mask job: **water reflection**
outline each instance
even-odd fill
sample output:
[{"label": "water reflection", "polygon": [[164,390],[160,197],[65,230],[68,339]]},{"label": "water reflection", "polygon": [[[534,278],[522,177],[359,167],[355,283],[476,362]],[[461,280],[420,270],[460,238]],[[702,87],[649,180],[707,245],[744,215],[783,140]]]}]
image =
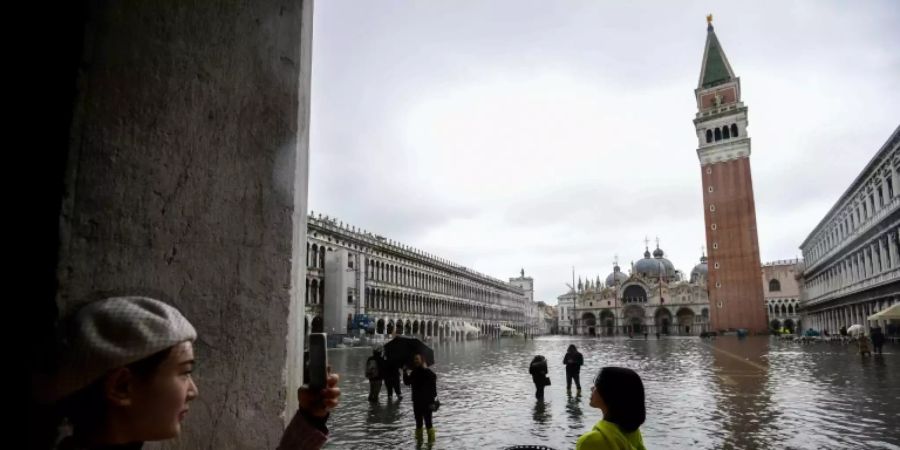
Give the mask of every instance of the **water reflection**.
[{"label": "water reflection", "polygon": [[[760,338],[740,341],[728,337],[706,342],[695,338],[650,339],[574,339],[557,337],[524,341],[442,343],[435,346],[439,396],[443,406],[433,417],[438,437],[433,449],[497,449],[516,444],[545,444],[560,450],[574,448],[575,440],[601,418],[600,410],[589,407],[590,382],[602,366],[613,365],[635,368],[645,382],[648,417],[642,431],[647,448],[869,448],[900,449],[900,434],[896,430],[896,418],[900,413],[900,354],[890,345],[883,357],[861,358],[853,348],[836,344],[803,345]],[[412,407],[408,394],[400,401],[387,402],[384,389],[379,404],[367,402],[368,383],[364,376],[365,359],[372,353],[366,349],[341,349],[329,353],[331,362],[342,377],[342,403],[329,422],[334,437],[327,447],[345,449],[416,448]],[[584,394],[567,396],[562,358],[570,343],[575,343],[586,358],[582,373]],[[552,384],[546,388],[544,402],[536,402],[528,365],[535,354],[547,356]]]},{"label": "water reflection", "polygon": [[769,339],[757,338],[741,339],[723,338],[711,341],[709,345],[713,351],[713,379],[710,384],[719,392],[715,395],[717,406],[715,415],[722,417],[717,422],[720,430],[714,436],[722,438],[723,442],[714,445],[732,448],[758,448],[765,447],[773,432],[781,431],[771,427],[779,411],[771,408],[771,395],[767,388],[769,368],[766,356],[769,349]]},{"label": "water reflection", "polygon": [[[566,411],[569,422],[569,428],[577,430],[581,430],[585,428],[585,424],[583,418],[583,413],[581,407],[582,398],[581,394],[572,395],[571,393],[567,393]],[[585,388],[590,389],[586,385]]]},{"label": "water reflection", "polygon": [[546,402],[542,400],[536,400],[534,405],[533,412],[533,419],[535,423],[540,424],[545,424],[550,422],[552,418],[552,414],[548,408]]}]

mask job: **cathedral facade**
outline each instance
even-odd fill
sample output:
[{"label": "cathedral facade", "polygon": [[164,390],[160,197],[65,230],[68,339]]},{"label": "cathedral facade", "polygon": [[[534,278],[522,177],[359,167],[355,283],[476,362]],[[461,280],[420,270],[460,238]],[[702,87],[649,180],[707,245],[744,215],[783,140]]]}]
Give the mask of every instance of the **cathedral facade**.
[{"label": "cathedral facade", "polygon": [[617,264],[605,280],[581,280],[567,293],[558,297],[559,329],[562,334],[598,336],[627,335],[631,334],[696,335],[710,330],[709,322],[710,308],[707,289],[708,271],[706,255],[702,256],[687,277],[666,258],[663,250],[658,246],[652,253],[646,248],[642,259],[633,263],[630,273],[625,274]]}]

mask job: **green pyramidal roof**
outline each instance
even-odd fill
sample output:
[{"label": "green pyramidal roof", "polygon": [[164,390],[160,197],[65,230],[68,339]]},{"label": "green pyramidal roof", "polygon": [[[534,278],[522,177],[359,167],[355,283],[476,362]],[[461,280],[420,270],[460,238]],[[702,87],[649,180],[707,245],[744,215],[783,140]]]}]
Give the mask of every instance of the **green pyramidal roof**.
[{"label": "green pyramidal roof", "polygon": [[735,78],[731,70],[730,66],[713,29],[711,24],[708,29],[708,34],[705,49],[700,82],[700,88],[706,88],[720,84],[731,80]]}]

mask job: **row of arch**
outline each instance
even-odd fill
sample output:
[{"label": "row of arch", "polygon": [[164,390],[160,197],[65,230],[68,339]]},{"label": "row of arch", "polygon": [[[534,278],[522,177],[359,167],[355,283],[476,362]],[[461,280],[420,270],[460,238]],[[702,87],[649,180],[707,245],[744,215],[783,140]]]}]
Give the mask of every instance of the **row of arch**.
[{"label": "row of arch", "polygon": [[414,293],[401,292],[374,288],[366,288],[366,302],[370,310],[392,312],[404,312],[468,318],[484,320],[500,320],[517,322],[524,320],[524,312],[485,304],[473,304],[469,302],[440,298]]},{"label": "row of arch", "polygon": [[[368,330],[370,334],[385,335],[399,334],[442,339],[463,339],[469,337],[475,338],[489,336],[494,336],[498,337],[502,335],[500,323],[487,323],[467,324],[475,328],[466,328],[464,323],[457,321],[444,321],[423,319],[383,318],[373,319],[374,327]],[[323,318],[317,315],[310,321],[308,317],[305,318],[306,332],[323,332]],[[502,325],[519,332],[525,332],[524,327],[515,325]],[[348,327],[351,318],[348,317]]]},{"label": "row of arch", "polygon": [[818,233],[809,246],[803,249],[804,258],[808,263],[807,267],[826,256],[836,247],[842,246],[847,239],[852,237],[856,231],[867,225],[869,219],[875,216],[877,212],[886,207],[900,194],[900,190],[894,188],[900,183],[900,169],[892,159],[890,156],[882,160],[881,166],[865,173],[871,174],[866,182],[859,185],[856,193],[846,200],[840,211],[831,216],[829,226]]},{"label": "row of arch", "polygon": [[312,279],[306,279],[305,305],[318,305],[324,302],[324,282],[314,278]]},{"label": "row of arch", "polygon": [[[375,259],[368,259],[366,270],[367,279],[390,284],[424,290],[436,293],[475,300],[480,301],[496,303],[501,300],[501,293],[484,287],[475,286],[445,277]],[[508,294],[507,298],[512,299],[512,294]]]},{"label": "row of arch", "polygon": [[782,321],[776,319],[772,319],[770,323],[771,330],[778,331],[783,328],[787,329],[790,333],[794,333],[797,328],[799,328],[799,320],[796,325],[793,319],[787,319],[782,322]]},{"label": "row of arch", "polygon": [[612,310],[605,309],[600,311],[599,318],[591,312],[582,313],[580,327],[582,334],[593,335],[609,335],[634,333],[657,332],[664,334],[695,335],[707,330],[709,319],[709,308],[703,308],[698,316],[693,309],[686,307],[679,308],[674,315],[667,307],[656,307],[652,320],[647,316],[643,307],[633,304],[623,308],[622,317],[618,320]]},{"label": "row of arch", "polygon": [[[462,282],[445,277],[371,258],[367,258],[366,269],[366,279],[385,283],[478,301],[497,304],[503,301],[510,303],[514,302],[517,296],[513,293],[504,293],[494,290]],[[307,267],[314,269],[324,269],[326,253],[335,250],[331,247],[307,242]],[[351,253],[348,263],[348,268],[353,268],[355,256]]]},{"label": "row of arch", "polygon": [[311,244],[307,241],[306,263],[308,268],[313,268],[324,269],[325,265],[325,259],[327,251],[333,251],[333,248],[324,245],[320,246],[317,244]]},{"label": "row of arch", "polygon": [[796,299],[785,300],[779,299],[775,301],[771,300],[767,301],[767,310],[769,315],[794,315],[799,313],[798,309],[799,307]]},{"label": "row of arch", "polygon": [[710,143],[714,141],[718,142],[718,141],[726,139],[734,138],[739,136],[738,126],[734,123],[730,125],[725,125],[721,127],[712,129],[706,129],[706,143]]},{"label": "row of arch", "polygon": [[[406,312],[487,320],[519,321],[524,320],[524,314],[520,311],[482,304],[476,305],[465,302],[436,298],[424,295],[370,288],[366,289],[366,301],[368,308],[375,311],[396,312]],[[324,282],[314,278],[306,280],[305,304],[310,305],[317,305],[322,304],[324,297]]]},{"label": "row of arch", "polygon": [[[623,292],[622,299],[623,304],[636,303],[648,303],[648,294],[646,289],[639,285],[634,284],[626,287]],[[680,297],[681,302],[687,302],[691,301],[691,298],[697,299],[697,296],[689,291],[685,295],[685,291],[673,289],[669,291],[669,296],[677,301]]]}]

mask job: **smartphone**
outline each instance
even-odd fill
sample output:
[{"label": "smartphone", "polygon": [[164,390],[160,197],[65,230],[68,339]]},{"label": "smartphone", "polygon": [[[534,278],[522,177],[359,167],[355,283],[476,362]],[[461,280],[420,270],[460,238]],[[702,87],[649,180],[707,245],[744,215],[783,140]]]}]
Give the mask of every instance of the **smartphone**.
[{"label": "smartphone", "polygon": [[309,336],[309,360],[308,365],[309,371],[308,386],[314,390],[324,389],[326,386],[328,361],[327,357],[326,340],[326,333],[311,333]]}]

